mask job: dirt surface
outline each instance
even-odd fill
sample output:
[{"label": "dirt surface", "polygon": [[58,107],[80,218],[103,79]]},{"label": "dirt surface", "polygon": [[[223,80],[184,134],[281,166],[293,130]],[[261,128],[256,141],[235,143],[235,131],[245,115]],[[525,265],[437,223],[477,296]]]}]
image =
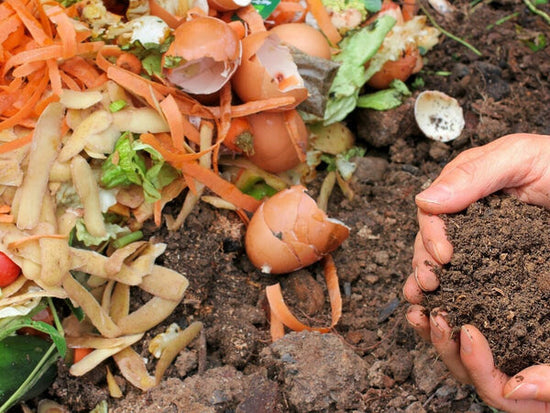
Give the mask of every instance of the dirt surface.
[{"label": "dirt surface", "polygon": [[[356,195],[350,202],[337,190],[329,201],[328,214],[348,224],[352,234],[334,254],[343,298],[343,314],[332,334],[292,333],[271,345],[266,314],[264,288],[279,281],[285,282],[284,295],[289,301],[302,303],[292,309],[303,321],[313,325],[326,325],[329,307],[320,264],[287,276],[265,276],[249,264],[243,246],[244,227],[236,215],[201,204],[179,233],[151,232],[169,245],[161,263],[182,272],[191,282],[184,301],[167,321],[146,335],[148,339],[163,330],[174,321],[184,326],[197,319],[204,323],[204,333],[169,368],[166,379],[156,388],[144,394],[123,382],[124,398],[115,399],[107,397],[104,366],[81,378],[69,378],[63,372],[46,397],[58,400],[75,412],[88,411],[100,401],[106,399],[112,412],[344,412],[490,412],[469,386],[462,386],[451,377],[431,347],[420,340],[404,320],[405,303],[400,290],[411,269],[412,247],[417,228],[414,195],[435,178],[442,167],[459,152],[514,132],[550,133],[550,98],[548,94],[549,55],[547,47],[535,52],[528,46],[550,37],[550,27],[542,18],[530,12],[522,1],[510,0],[472,2],[463,0],[453,2],[456,11],[443,17],[425,4],[440,26],[479,48],[481,57],[445,35],[428,55],[425,67],[414,79],[419,87],[414,93],[431,88],[456,97],[465,111],[466,127],[459,139],[447,144],[430,141],[419,132],[412,117],[413,97],[402,106],[389,112],[358,111],[347,121],[358,137],[358,144],[366,148],[366,157],[356,160],[358,167],[352,185]],[[318,178],[308,189],[315,198],[324,172],[320,170]],[[146,339],[135,349],[147,358]]]},{"label": "dirt surface", "polygon": [[437,271],[441,282],[441,288],[426,296],[427,308],[440,308],[448,312],[451,325],[473,324],[481,330],[490,343],[497,367],[512,376],[530,365],[550,362],[550,351],[547,344],[550,337],[550,326],[546,304],[550,298],[550,274],[547,269],[550,261],[550,238],[547,227],[550,217],[548,211],[540,207],[524,204],[509,196],[492,196],[471,205],[466,212],[444,217],[449,238],[454,246],[454,254],[450,264]]}]

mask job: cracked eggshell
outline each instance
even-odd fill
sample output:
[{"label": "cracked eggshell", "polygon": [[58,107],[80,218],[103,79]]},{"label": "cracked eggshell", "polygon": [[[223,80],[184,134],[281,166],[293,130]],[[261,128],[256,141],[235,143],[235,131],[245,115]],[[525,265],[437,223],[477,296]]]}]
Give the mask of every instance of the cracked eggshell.
[{"label": "cracked eggshell", "polygon": [[442,142],[448,142],[453,140],[460,136],[465,124],[463,111],[457,100],[439,91],[424,91],[417,96],[414,109],[415,119],[420,129],[428,138]]},{"label": "cracked eggshell", "polygon": [[211,17],[198,17],[180,25],[174,32],[174,40],[162,59],[164,68],[166,59],[176,57],[181,59],[181,63],[174,68],[164,69],[167,80],[189,94],[206,95],[214,93],[220,90],[224,84],[228,82],[239,66],[241,59],[242,47],[240,39],[227,23],[219,19]]},{"label": "cracked eggshell", "polygon": [[297,111],[292,109],[292,110],[281,112],[261,112],[247,117],[253,138],[253,145],[254,153],[248,156],[252,162],[268,172],[277,173],[289,170],[305,160],[307,143],[309,133],[305,124]]},{"label": "cracked eggshell", "polygon": [[278,274],[291,272],[315,263],[327,254],[335,250],[349,235],[349,228],[341,222],[330,218],[318,207],[316,203],[306,192],[305,186],[297,185],[276,194],[263,203],[254,214],[248,226],[245,238],[245,245],[248,256],[252,264],[266,273]]},{"label": "cracked eggshell", "polygon": [[241,64],[235,73],[232,79],[233,90],[244,102],[289,96],[295,97],[295,102],[284,109],[294,108],[308,97],[308,92],[288,47],[282,44],[278,36],[266,31],[251,34],[242,40],[243,51]]}]

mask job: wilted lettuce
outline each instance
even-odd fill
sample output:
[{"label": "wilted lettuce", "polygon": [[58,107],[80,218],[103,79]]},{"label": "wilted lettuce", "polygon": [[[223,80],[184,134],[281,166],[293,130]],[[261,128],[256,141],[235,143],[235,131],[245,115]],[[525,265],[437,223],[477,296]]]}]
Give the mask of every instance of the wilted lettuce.
[{"label": "wilted lettuce", "polygon": [[337,72],[329,92],[329,100],[325,111],[324,122],[328,124],[342,120],[355,109],[360,90],[373,74],[365,68],[365,63],[374,56],[382,44],[386,36],[397,22],[393,17],[386,15],[378,19],[372,24],[361,29],[345,38],[340,44],[341,52],[333,58],[342,64]]},{"label": "wilted lettuce", "polygon": [[149,145],[145,144],[138,140],[134,140],[132,134],[126,132],[118,139],[113,152],[107,159],[102,166],[101,184],[107,188],[112,188],[120,186],[127,186],[133,184],[142,186],[146,202],[154,202],[160,199],[160,190],[171,182],[178,176],[178,172],[169,165],[165,163],[160,153]]}]

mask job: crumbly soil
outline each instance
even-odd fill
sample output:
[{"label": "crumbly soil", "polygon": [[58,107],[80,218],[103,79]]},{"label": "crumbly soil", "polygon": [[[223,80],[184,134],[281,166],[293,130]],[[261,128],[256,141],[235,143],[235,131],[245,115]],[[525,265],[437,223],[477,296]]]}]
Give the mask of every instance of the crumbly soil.
[{"label": "crumbly soil", "polygon": [[[147,358],[146,341],[175,321],[184,326],[197,319],[204,323],[204,334],[180,355],[159,386],[145,394],[122,382],[123,398],[114,399],[107,396],[104,365],[82,378],[69,378],[63,371],[46,396],[67,405],[72,412],[87,412],[101,400],[107,400],[112,412],[353,412],[490,412],[470,387],[460,385],[450,375],[429,344],[421,342],[403,318],[407,305],[400,290],[411,269],[412,248],[417,228],[414,195],[433,180],[445,164],[463,150],[492,141],[501,135],[517,132],[550,133],[549,58],[547,47],[535,52],[529,46],[541,39],[550,40],[550,26],[518,0],[452,1],[456,11],[446,16],[438,15],[426,2],[422,2],[442,27],[480,49],[481,57],[449,37],[442,36],[439,44],[427,56],[426,66],[413,80],[425,83],[413,93],[428,89],[440,90],[459,99],[467,124],[460,138],[446,144],[428,140],[416,127],[413,117],[414,96],[399,108],[388,112],[358,111],[347,121],[358,137],[357,144],[367,148],[366,157],[357,160],[358,169],[352,183],[355,196],[349,201],[336,189],[329,202],[328,214],[345,222],[352,229],[349,239],[334,253],[343,297],[343,315],[331,334],[291,333],[272,345],[270,341],[264,293],[265,286],[284,281],[284,294],[288,301],[302,304],[291,308],[300,319],[312,325],[326,325],[329,307],[320,264],[313,265],[293,275],[266,276],[251,266],[243,249],[244,226],[235,214],[200,204],[181,230],[173,233],[151,229],[151,234],[169,245],[160,262],[183,273],[191,283],[183,302],[164,324],[151,331],[135,349]],[[308,189],[315,198],[325,172],[321,171]],[[511,350],[514,356],[525,350],[522,346]],[[116,366],[110,365],[112,373],[119,376]]]},{"label": "crumbly soil", "polygon": [[449,239],[454,247],[454,254],[450,263],[437,271],[442,287],[426,297],[427,309],[439,308],[447,311],[451,325],[458,326],[469,323],[478,327],[489,341],[497,366],[511,376],[531,365],[550,362],[550,323],[547,303],[550,298],[550,236],[548,232],[549,212],[543,208],[525,204],[512,197],[495,195],[472,204],[465,212],[444,217]]}]

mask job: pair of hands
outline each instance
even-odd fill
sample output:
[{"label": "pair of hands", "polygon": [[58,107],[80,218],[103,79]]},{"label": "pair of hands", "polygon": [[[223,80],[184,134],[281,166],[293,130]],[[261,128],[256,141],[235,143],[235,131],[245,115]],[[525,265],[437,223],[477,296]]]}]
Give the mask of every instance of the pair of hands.
[{"label": "pair of hands", "polygon": [[491,406],[509,412],[527,413],[550,412],[550,365],[537,365],[529,367],[513,377],[508,376],[496,369],[488,342],[476,327],[467,325],[461,327],[460,340],[456,341],[451,338],[451,330],[446,321],[444,312],[433,311],[429,316],[419,304],[425,291],[434,291],[439,285],[439,281],[426,262],[441,266],[449,262],[453,252],[453,247],[446,238],[444,224],[438,214],[459,212],[474,202],[501,189],[524,202],[550,208],[550,136],[527,134],[515,134],[503,137],[483,146],[465,151],[448,164],[429,188],[417,195],[419,231],[414,244],[413,272],[408,278],[403,288],[404,297],[411,303],[406,316],[413,328],[425,339],[432,342],[450,371],[462,382],[474,385],[480,397]]}]

